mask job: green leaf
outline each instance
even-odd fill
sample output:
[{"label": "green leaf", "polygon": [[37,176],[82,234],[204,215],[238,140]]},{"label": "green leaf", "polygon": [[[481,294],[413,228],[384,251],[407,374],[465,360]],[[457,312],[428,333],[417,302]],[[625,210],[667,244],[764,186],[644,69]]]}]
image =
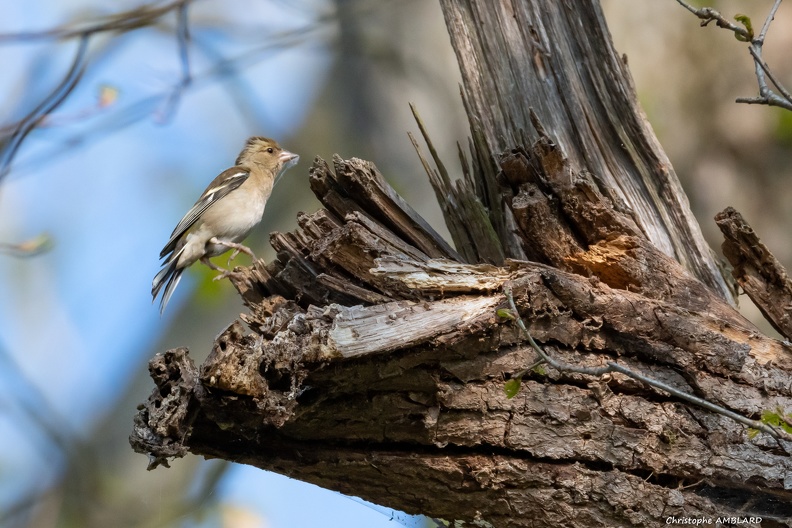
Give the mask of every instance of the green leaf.
[{"label": "green leaf", "polygon": [[761,417],[761,423],[775,427],[779,427],[784,431],[792,434],[792,424],[788,423],[792,420],[792,414],[788,414],[784,416],[782,408],[778,408],[775,412],[767,410],[762,412]]},{"label": "green leaf", "polygon": [[511,399],[519,393],[521,386],[521,378],[514,378],[507,381],[504,386],[504,390],[506,394],[507,398]]},{"label": "green leaf", "polygon": [[738,14],[734,16],[735,20],[743,25],[748,33],[748,38],[735,32],[735,38],[742,42],[749,42],[753,39],[754,35],[751,19],[746,15],[742,14]]},{"label": "green leaf", "polygon": [[760,431],[757,429],[752,428],[748,428],[747,432],[748,436],[749,439],[753,439],[758,435]]},{"label": "green leaf", "polygon": [[515,318],[510,309],[502,308],[496,311],[497,316],[504,319],[515,320]]},{"label": "green leaf", "polygon": [[778,413],[768,410],[764,410],[761,415],[761,422],[767,425],[779,427],[781,422],[781,417]]},{"label": "green leaf", "polygon": [[537,365],[531,370],[535,373],[539,375],[544,376],[548,373],[543,365]]}]

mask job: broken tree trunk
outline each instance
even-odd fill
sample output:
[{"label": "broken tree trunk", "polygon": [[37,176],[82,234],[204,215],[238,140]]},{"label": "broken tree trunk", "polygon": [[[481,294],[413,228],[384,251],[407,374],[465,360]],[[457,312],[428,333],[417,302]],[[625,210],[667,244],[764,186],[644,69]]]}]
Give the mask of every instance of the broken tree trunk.
[{"label": "broken tree trunk", "polygon": [[[575,166],[592,173],[596,187],[620,209],[622,205],[651,243],[683,264],[696,277],[730,300],[733,294],[702,234],[678,179],[637,102],[626,59],[616,54],[598,1],[589,0],[554,2],[535,0],[480,2],[472,0],[440,0],[462,73],[466,107],[482,165],[489,165],[492,153],[498,153],[537,138],[529,118],[532,109]],[[519,257],[515,250],[520,244],[512,238],[508,213],[493,215],[493,223],[507,247],[507,256]],[[500,209],[501,196],[491,177],[479,181],[483,203],[493,210]]]},{"label": "broken tree trunk", "polygon": [[133,445],[159,461],[189,452],[251,464],[400,509],[448,519],[483,519],[495,526],[651,524],[662,517],[745,515],[787,518],[792,491],[791,437],[752,436],[743,425],[617,372],[600,378],[549,368],[524,374],[521,392],[510,400],[504,391],[505,380],[535,363],[537,356],[502,310],[509,307],[502,288],[510,286],[521,317],[548,354],[571,365],[594,367],[613,362],[751,418],[777,408],[792,409],[792,356],[782,343],[763,336],[727,304],[639,234],[628,216],[614,210],[581,174],[575,173],[547,137],[530,149],[509,153],[502,163],[504,177],[523,186],[546,189],[513,199],[553,219],[557,228],[531,231],[531,241],[557,248],[565,232],[575,232],[576,249],[567,271],[535,262],[511,261],[504,266],[463,264],[448,258],[449,247],[393,193],[370,163],[335,159],[335,175],[321,159],[312,168],[311,185],[327,209],[300,217],[300,231],[272,237],[279,259],[247,269],[236,284],[251,311],[242,318],[220,335],[208,360],[197,369],[182,348],[156,357],[150,366],[157,388],[137,417]]},{"label": "broken tree trunk", "polygon": [[[156,388],[136,418],[132,446],[151,456],[151,467],[189,453],[247,463],[406,511],[478,526],[574,526],[661,525],[671,518],[763,517],[766,522],[792,523],[792,437],[784,415],[792,411],[792,355],[787,345],[763,335],[731,307],[727,288],[699,234],[674,175],[638,111],[621,62],[607,62],[622,73],[594,79],[589,61],[611,49],[600,13],[594,2],[495,2],[485,15],[471,1],[442,1],[462,66],[474,140],[462,180],[452,183],[445,168],[424,162],[439,197],[457,248],[452,248],[394,192],[372,164],[361,160],[314,161],[309,182],[325,209],[298,217],[300,229],[271,237],[278,259],[242,270],[233,281],[250,310],[218,336],[207,362],[196,368],[185,349],[170,350],[150,361]],[[558,116],[559,104],[536,99],[536,80],[518,88],[503,76],[533,76],[539,62],[548,85],[573,76],[568,53],[577,53],[574,74],[589,78],[575,97],[585,116]],[[487,103],[487,91],[515,90],[511,99],[537,101],[537,115]],[[486,65],[495,82],[476,94],[472,62]],[[552,362],[544,362],[519,327],[522,321]],[[627,98],[617,116],[605,100]],[[587,46],[561,46],[558,39],[579,39]],[[630,131],[624,138],[612,122],[618,117]],[[618,157],[612,148],[624,139],[632,141]],[[477,51],[466,55],[463,38]],[[565,89],[545,97],[567,97]]]}]

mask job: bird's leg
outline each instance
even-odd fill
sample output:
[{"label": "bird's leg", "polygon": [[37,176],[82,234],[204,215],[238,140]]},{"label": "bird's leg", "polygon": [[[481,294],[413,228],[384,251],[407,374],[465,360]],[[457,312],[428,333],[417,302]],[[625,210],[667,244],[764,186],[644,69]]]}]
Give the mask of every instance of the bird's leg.
[{"label": "bird's leg", "polygon": [[252,260],[256,260],[254,253],[246,246],[233,242],[220,239],[213,237],[208,241],[213,244],[226,246],[230,249],[234,249],[234,251],[229,259],[229,263],[241,252],[242,252],[250,256]]},{"label": "bird's leg", "polygon": [[[230,266],[233,259],[241,252],[248,254],[252,260],[256,261],[256,258],[252,251],[247,247],[241,244],[217,238],[218,237],[212,237],[208,242],[215,245],[221,245],[234,250],[231,255],[228,261],[228,265]],[[216,266],[207,259],[207,258],[206,258],[200,260],[211,268],[223,272],[212,280],[220,280],[234,274],[233,270],[226,270]]]},{"label": "bird's leg", "polygon": [[227,272],[228,270],[218,266],[212,262],[210,261],[208,257],[204,256],[200,260],[203,264],[215,271]]}]

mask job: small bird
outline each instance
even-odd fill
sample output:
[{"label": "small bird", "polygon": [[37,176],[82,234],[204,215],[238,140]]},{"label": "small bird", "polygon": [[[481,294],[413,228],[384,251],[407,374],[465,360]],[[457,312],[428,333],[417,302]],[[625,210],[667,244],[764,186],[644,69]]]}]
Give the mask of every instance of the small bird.
[{"label": "small bird", "polygon": [[161,269],[154,278],[152,284],[153,301],[165,286],[160,305],[160,314],[164,311],[185,269],[199,260],[212,269],[223,272],[214,279],[221,279],[233,273],[212,263],[209,258],[234,250],[228,261],[228,265],[241,251],[256,259],[252,251],[240,243],[261,220],[265,206],[274,186],[286,170],[299,161],[299,156],[283,149],[272,139],[261,137],[250,137],[236,160],[235,166],[224,171],[213,180],[194,205],[175,227],[168,242],[160,253],[160,258],[166,258]]}]

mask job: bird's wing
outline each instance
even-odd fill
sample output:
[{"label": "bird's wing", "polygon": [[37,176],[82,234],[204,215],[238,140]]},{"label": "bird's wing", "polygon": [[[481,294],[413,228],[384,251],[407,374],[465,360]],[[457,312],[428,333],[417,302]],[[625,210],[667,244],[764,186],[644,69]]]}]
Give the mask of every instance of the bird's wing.
[{"label": "bird's wing", "polygon": [[160,258],[164,257],[175,249],[178,241],[187,230],[194,225],[205,211],[212,205],[242,185],[248,178],[250,174],[249,170],[242,167],[234,167],[224,171],[213,180],[195,204],[185,215],[174,229],[168,242],[160,253]]}]

